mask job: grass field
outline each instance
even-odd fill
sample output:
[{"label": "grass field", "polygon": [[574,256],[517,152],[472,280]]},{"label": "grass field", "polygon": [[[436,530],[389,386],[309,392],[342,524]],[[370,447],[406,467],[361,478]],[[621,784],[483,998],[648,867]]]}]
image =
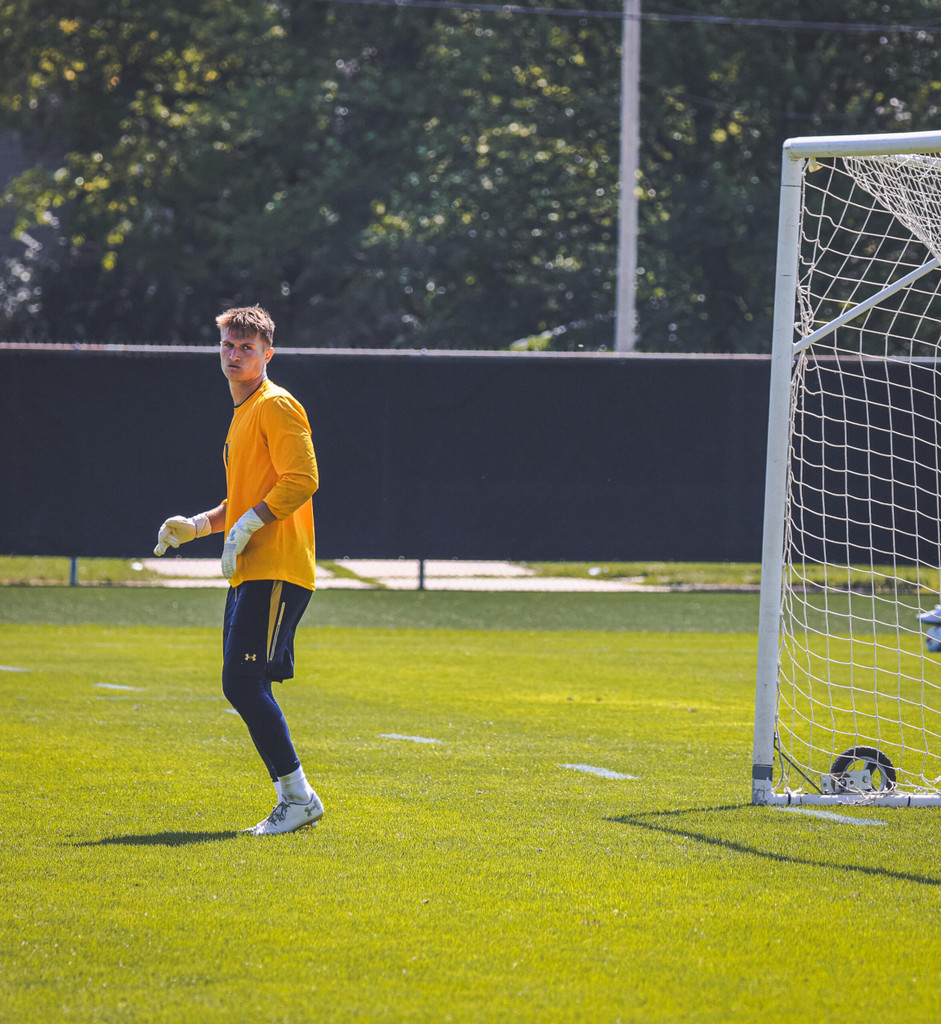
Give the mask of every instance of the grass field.
[{"label": "grass field", "polygon": [[755,594],[498,594],[327,592],[317,595],[297,642],[299,677],[278,690],[306,769],[328,808],[320,827],[290,836],[259,840],[238,833],[271,810],[270,788],[239,719],[229,711],[218,684],[222,593],[138,588],[0,587],[0,770],[1,1021],[237,1022],[372,1021],[718,1022],[931,1021],[941,1018],[938,957],[941,893],[936,811],[845,808],[835,815],[749,805],[757,602]]}]

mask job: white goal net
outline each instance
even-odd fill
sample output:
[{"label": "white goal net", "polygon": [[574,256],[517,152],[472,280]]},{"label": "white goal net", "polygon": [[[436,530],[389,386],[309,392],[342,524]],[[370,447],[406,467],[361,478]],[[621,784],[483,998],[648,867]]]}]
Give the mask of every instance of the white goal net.
[{"label": "white goal net", "polygon": [[918,618],[941,600],[941,180],[941,133],[919,135],[790,141],[785,147],[774,339],[753,787],[754,802],[941,804],[941,653],[933,653],[932,625]]}]

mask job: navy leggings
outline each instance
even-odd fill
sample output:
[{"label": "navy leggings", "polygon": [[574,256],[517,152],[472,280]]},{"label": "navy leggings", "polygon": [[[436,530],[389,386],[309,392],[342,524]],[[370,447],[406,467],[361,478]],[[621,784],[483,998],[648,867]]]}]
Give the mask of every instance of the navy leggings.
[{"label": "navy leggings", "polygon": [[228,591],[223,628],[223,693],[246,724],[251,738],[273,781],[296,770],[300,765],[285,718],[272,693],[272,682],[292,678],[294,666],[293,642],[296,628],[310,600],[311,591],[282,581],[247,581]]}]

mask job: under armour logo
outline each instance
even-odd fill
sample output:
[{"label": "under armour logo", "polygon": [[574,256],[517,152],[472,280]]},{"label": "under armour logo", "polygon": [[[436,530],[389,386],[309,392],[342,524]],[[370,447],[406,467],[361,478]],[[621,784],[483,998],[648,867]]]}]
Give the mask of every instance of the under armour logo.
[{"label": "under armour logo", "polygon": [[255,662],[257,657],[256,654],[250,654],[246,653],[244,656],[244,661],[249,662],[247,661]]}]

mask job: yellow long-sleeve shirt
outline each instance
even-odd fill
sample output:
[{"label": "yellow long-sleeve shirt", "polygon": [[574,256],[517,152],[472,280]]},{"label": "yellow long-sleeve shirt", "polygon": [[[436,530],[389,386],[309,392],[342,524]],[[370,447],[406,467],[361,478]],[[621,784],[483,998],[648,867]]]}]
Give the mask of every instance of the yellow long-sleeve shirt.
[{"label": "yellow long-sleeve shirt", "polygon": [[283,580],[311,590],[315,588],[315,537],[311,496],[318,488],[319,474],[308,420],[304,408],[289,392],[266,379],[254,393],[235,409],[224,448],[227,485],[225,530],[226,534],[242,514],[264,501],[277,520],[256,531],[237,561],[237,569],[230,585],[235,586],[246,580]]}]

